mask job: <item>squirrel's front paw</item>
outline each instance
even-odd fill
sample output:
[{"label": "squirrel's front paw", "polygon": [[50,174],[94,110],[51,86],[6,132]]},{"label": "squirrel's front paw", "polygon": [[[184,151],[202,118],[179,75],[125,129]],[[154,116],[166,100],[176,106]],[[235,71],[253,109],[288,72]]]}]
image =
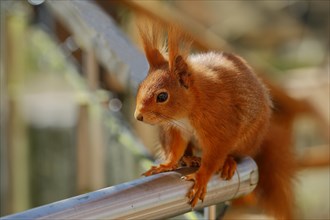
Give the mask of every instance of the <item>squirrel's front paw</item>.
[{"label": "squirrel's front paw", "polygon": [[172,171],[178,168],[178,166],[177,165],[167,164],[161,164],[157,166],[152,166],[149,170],[142,174],[142,175],[147,176],[148,176],[164,172],[171,171]]},{"label": "squirrel's front paw", "polygon": [[194,181],[194,185],[192,187],[189,191],[187,195],[188,198],[192,208],[194,208],[196,205],[199,199],[203,202],[204,198],[206,194],[207,188],[207,182],[204,181],[203,178],[198,177],[198,173],[194,173],[182,177],[182,179],[189,181]]}]

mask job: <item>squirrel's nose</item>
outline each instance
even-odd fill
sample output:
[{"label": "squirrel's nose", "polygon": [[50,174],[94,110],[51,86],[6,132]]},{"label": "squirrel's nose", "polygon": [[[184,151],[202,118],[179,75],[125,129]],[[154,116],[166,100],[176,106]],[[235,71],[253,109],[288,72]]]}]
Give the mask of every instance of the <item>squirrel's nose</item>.
[{"label": "squirrel's nose", "polygon": [[143,117],[142,114],[138,114],[136,117],[137,120],[142,121],[143,121]]},{"label": "squirrel's nose", "polygon": [[137,120],[142,121],[143,121],[143,115],[139,112],[141,111],[136,110],[134,114],[134,116]]},{"label": "squirrel's nose", "polygon": [[137,120],[142,121],[143,121],[143,116],[140,114],[139,113],[136,117]]}]

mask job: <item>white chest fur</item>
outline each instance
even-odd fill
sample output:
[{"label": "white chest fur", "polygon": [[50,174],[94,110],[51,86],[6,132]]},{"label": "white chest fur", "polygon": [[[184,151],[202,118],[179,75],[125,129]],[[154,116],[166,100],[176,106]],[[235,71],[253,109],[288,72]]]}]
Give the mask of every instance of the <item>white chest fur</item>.
[{"label": "white chest fur", "polygon": [[184,138],[189,141],[190,140],[192,139],[195,134],[195,131],[190,122],[187,118],[183,118],[178,120],[177,121],[177,128],[180,130],[183,137]]}]

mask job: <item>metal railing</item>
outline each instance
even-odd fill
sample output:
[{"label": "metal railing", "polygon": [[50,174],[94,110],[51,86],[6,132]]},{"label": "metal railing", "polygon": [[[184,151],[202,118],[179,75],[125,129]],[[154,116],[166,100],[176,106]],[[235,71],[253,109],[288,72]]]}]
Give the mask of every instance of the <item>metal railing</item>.
[{"label": "metal railing", "polygon": [[[135,180],[78,196],[32,209],[19,213],[0,218],[0,220],[19,219],[140,219],[167,218],[175,216],[191,211],[191,207],[187,202],[186,194],[188,189],[192,186],[192,182],[181,180],[181,176],[192,172],[193,170],[184,168],[174,172],[169,172],[141,178]],[[196,209],[198,209],[236,198],[249,193],[256,187],[258,180],[258,171],[257,166],[251,158],[244,158],[239,162],[237,170],[233,178],[229,181],[222,180],[218,175],[214,175],[211,179],[208,185],[208,191],[204,201],[197,204]]]}]

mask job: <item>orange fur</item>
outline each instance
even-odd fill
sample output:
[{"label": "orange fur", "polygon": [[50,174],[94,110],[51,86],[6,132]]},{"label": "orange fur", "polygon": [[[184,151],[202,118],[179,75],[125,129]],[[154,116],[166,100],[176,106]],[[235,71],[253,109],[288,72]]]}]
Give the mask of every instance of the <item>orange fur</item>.
[{"label": "orange fur", "polygon": [[[291,166],[291,155],[288,149],[282,147],[278,149],[267,143],[267,133],[270,123],[272,104],[268,90],[245,61],[241,58],[232,54],[211,52],[187,56],[186,50],[179,45],[181,40],[179,31],[169,28],[168,44],[168,53],[162,53],[155,46],[160,34],[158,26],[154,32],[140,31],[144,43],[144,47],[150,66],[149,74],[140,84],[137,95],[135,117],[139,120],[152,125],[160,125],[162,129],[162,143],[166,157],[166,161],[158,166],[153,167],[144,175],[150,175],[175,169],[179,164],[180,159],[184,156],[187,146],[195,139],[202,150],[202,157],[200,166],[197,172],[186,176],[185,180],[191,180],[195,182],[187,195],[193,208],[199,200],[203,200],[206,193],[207,184],[211,176],[222,168],[221,175],[226,179],[230,179],[236,167],[235,157],[251,156],[256,159],[260,170],[260,194],[265,203],[265,208],[279,217],[290,217],[288,202],[282,203],[288,205],[287,210],[279,203],[281,197],[290,201],[288,197],[291,193],[289,185],[291,173],[286,175],[287,166]],[[271,132],[281,132],[281,130],[271,126]],[[289,189],[287,193],[285,187]]]},{"label": "orange fur", "polygon": [[309,112],[308,106],[303,107],[303,104],[289,97],[284,93],[270,84],[267,84],[271,90],[271,92],[274,102],[273,114],[269,130],[266,135],[262,143],[260,152],[256,155],[255,160],[259,168],[259,182],[256,191],[259,205],[269,212],[278,219],[292,219],[293,217],[294,200],[293,189],[293,182],[295,173],[298,169],[293,147],[292,140],[293,123],[295,116],[301,113]]},{"label": "orange fur", "polygon": [[147,176],[161,172],[175,170],[178,166],[178,162],[181,158],[186,148],[187,144],[186,140],[184,140],[177,129],[172,127],[168,127],[166,131],[168,135],[167,150],[168,154],[166,156],[166,161],[159,166],[153,166],[151,169],[144,173],[145,176]]}]

